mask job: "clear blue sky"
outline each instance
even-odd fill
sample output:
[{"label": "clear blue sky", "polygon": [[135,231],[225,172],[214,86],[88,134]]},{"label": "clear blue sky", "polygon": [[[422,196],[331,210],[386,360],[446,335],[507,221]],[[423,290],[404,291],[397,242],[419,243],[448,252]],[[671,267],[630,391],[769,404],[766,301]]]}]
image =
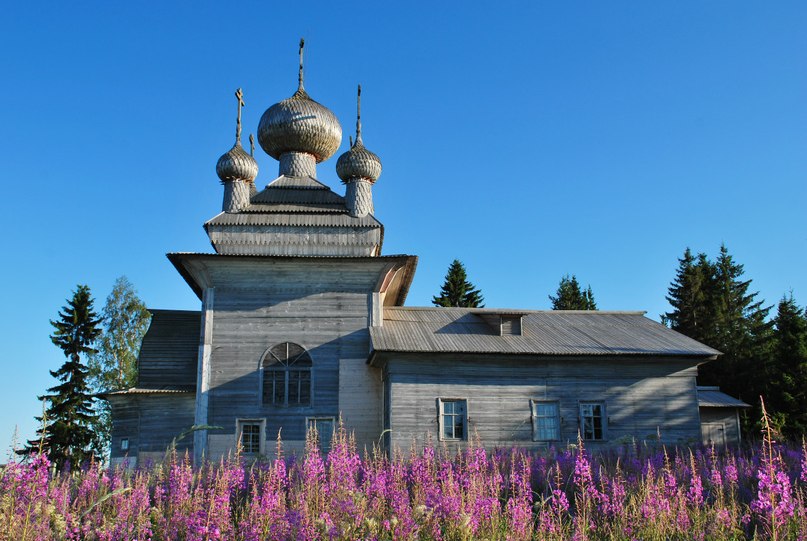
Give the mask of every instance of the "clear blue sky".
[{"label": "clear blue sky", "polygon": [[[214,171],[216,160],[234,142],[234,88],[245,89],[244,132],[254,132],[263,111],[295,90],[298,38],[306,37],[306,89],[343,122],[343,152],[354,124],[356,83],[362,83],[364,142],[383,159],[384,171],[375,188],[376,215],[386,226],[384,253],[413,253],[421,258],[408,305],[429,305],[453,257],[461,259],[490,307],[546,308],[561,276],[570,272],[592,288],[601,309],[642,309],[655,319],[668,308],[664,296],[685,247],[715,255],[724,242],[769,305],[792,289],[800,305],[807,301],[807,62],[806,2],[522,2],[229,3],[14,2],[5,6],[0,25],[0,145],[3,186],[3,293],[0,308],[0,446],[6,448],[16,424],[22,439],[32,436],[40,406],[35,397],[54,382],[47,372],[63,363],[62,353],[49,342],[49,323],[78,282],[90,285],[100,308],[116,277],[126,274],[150,308],[198,309],[199,302],[163,255],[173,251],[212,251],[201,225],[219,211],[223,192]],[[259,187],[276,177],[277,163],[258,149]],[[333,158],[318,167],[319,178],[341,194]]]}]

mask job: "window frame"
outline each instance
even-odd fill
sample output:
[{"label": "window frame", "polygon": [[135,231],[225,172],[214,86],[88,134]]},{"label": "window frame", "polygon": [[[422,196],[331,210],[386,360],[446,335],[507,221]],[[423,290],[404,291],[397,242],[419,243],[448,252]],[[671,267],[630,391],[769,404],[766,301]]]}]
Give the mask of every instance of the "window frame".
[{"label": "window frame", "polygon": [[[594,442],[603,441],[607,441],[607,430],[608,420],[605,400],[584,400],[578,402],[578,418],[580,434],[583,441],[590,441]],[[584,419],[588,418],[584,414],[584,406],[596,406],[600,408],[600,427],[601,437],[597,438],[596,435],[597,428],[595,424],[592,425],[593,437],[587,437]],[[593,415],[591,415],[592,420],[599,418]]]},{"label": "window frame", "polygon": [[[259,385],[258,402],[261,407],[302,408],[311,408],[314,404],[314,362],[308,350],[300,344],[289,341],[284,341],[273,345],[265,350],[259,362]],[[277,375],[281,375],[283,388],[281,393],[282,401],[276,401],[278,394],[275,386],[279,383]],[[274,351],[277,347],[286,345],[286,355],[281,359]],[[296,382],[297,388],[297,402],[290,401],[291,396],[290,389]],[[302,352],[292,356],[288,351],[289,345],[298,347]],[[301,402],[300,397],[304,394],[303,390],[307,378],[307,402]],[[271,376],[271,395],[267,401],[267,380]],[[301,360],[305,363],[294,368],[295,364]]]},{"label": "window frame", "polygon": [[328,436],[327,439],[322,437],[322,435],[317,427],[318,442],[318,446],[322,455],[327,454],[330,450],[331,442],[333,435],[337,428],[336,425],[336,418],[333,416],[310,416],[305,418],[305,424],[306,436],[312,425],[316,428],[317,421],[326,421],[331,423],[331,432]]},{"label": "window frame", "polygon": [[[257,456],[265,454],[266,436],[266,418],[259,419],[255,418],[236,418],[236,448],[240,445],[243,456]],[[249,450],[243,445],[244,429],[247,426],[258,426],[258,451]]]},{"label": "window frame", "polygon": [[[532,432],[532,439],[536,442],[554,442],[561,441],[561,427],[560,404],[559,400],[535,399],[530,399],[530,405]],[[539,437],[539,433],[538,420],[542,418],[550,418],[549,416],[537,415],[537,405],[553,405],[555,409],[553,417],[555,421],[554,434],[555,437],[547,439]]]},{"label": "window frame", "polygon": [[[460,441],[468,441],[469,424],[468,405],[468,400],[465,398],[454,398],[442,397],[437,399],[438,427],[438,441],[445,441],[449,442]],[[447,437],[445,434],[445,420],[448,415],[453,419],[460,416],[462,420],[463,433],[461,437]],[[451,403],[455,404],[462,403],[464,410],[460,413],[453,412],[449,413],[445,413],[444,404]],[[452,433],[456,434],[457,423],[453,422],[453,428]]]}]

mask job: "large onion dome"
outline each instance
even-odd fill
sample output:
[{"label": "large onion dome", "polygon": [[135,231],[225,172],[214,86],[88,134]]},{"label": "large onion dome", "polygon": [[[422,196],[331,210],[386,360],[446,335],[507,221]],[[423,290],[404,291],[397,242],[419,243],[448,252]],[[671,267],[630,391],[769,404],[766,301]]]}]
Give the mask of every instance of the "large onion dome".
[{"label": "large onion dome", "polygon": [[272,106],[265,111],[259,122],[258,131],[259,144],[267,154],[279,160],[281,155],[288,152],[300,152],[313,155],[318,163],[328,159],[335,153],[341,143],[342,129],[335,115],[326,107],[313,100],[304,89],[303,80],[303,54],[304,40],[300,41],[300,65],[297,91],[291,97]]},{"label": "large onion dome", "polygon": [[375,154],[364,147],[361,134],[360,105],[361,88],[360,84],[358,88],[357,111],[356,142],[352,144],[351,148],[340,156],[337,161],[336,168],[338,176],[345,182],[349,180],[358,178],[368,180],[374,183],[380,176],[382,169],[381,159]]},{"label": "large onion dome", "polygon": [[245,151],[242,147],[240,138],[241,134],[241,108],[244,104],[243,99],[243,94],[240,88],[235,93],[238,100],[238,113],[236,133],[236,141],[233,147],[227,152],[220,157],[216,165],[216,172],[222,182],[239,180],[244,181],[254,181],[258,173],[258,167],[257,163],[252,156]]}]

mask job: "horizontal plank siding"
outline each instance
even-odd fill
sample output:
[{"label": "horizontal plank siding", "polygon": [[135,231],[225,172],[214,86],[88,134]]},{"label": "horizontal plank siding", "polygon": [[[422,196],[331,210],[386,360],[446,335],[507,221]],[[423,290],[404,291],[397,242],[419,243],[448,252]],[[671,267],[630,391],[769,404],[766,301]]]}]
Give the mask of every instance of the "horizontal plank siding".
[{"label": "horizontal plank siding", "polygon": [[530,400],[558,401],[560,412],[561,443],[575,442],[579,428],[579,401],[603,402],[606,409],[606,441],[589,443],[594,447],[632,438],[655,438],[659,432],[663,441],[671,443],[691,442],[699,439],[699,421],[695,387],[696,367],[686,361],[651,362],[607,359],[571,362],[566,359],[542,359],[538,361],[488,358],[483,364],[456,357],[426,359],[403,355],[387,357],[385,366],[390,388],[390,413],[393,447],[407,449],[414,438],[421,446],[430,438],[437,439],[439,424],[437,399],[441,398],[466,399],[469,434],[477,434],[485,446],[494,447],[546,445],[533,441]]}]

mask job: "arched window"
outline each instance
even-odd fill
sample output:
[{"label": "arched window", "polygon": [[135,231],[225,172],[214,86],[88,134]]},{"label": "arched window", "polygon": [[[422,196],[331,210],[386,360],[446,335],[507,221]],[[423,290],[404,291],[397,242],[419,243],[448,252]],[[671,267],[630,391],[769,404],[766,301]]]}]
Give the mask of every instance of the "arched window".
[{"label": "arched window", "polygon": [[262,361],[263,379],[263,393],[262,400],[264,405],[289,406],[309,406],[311,402],[311,377],[312,361],[306,350],[299,345],[289,342],[284,342],[273,347],[269,350]]}]

